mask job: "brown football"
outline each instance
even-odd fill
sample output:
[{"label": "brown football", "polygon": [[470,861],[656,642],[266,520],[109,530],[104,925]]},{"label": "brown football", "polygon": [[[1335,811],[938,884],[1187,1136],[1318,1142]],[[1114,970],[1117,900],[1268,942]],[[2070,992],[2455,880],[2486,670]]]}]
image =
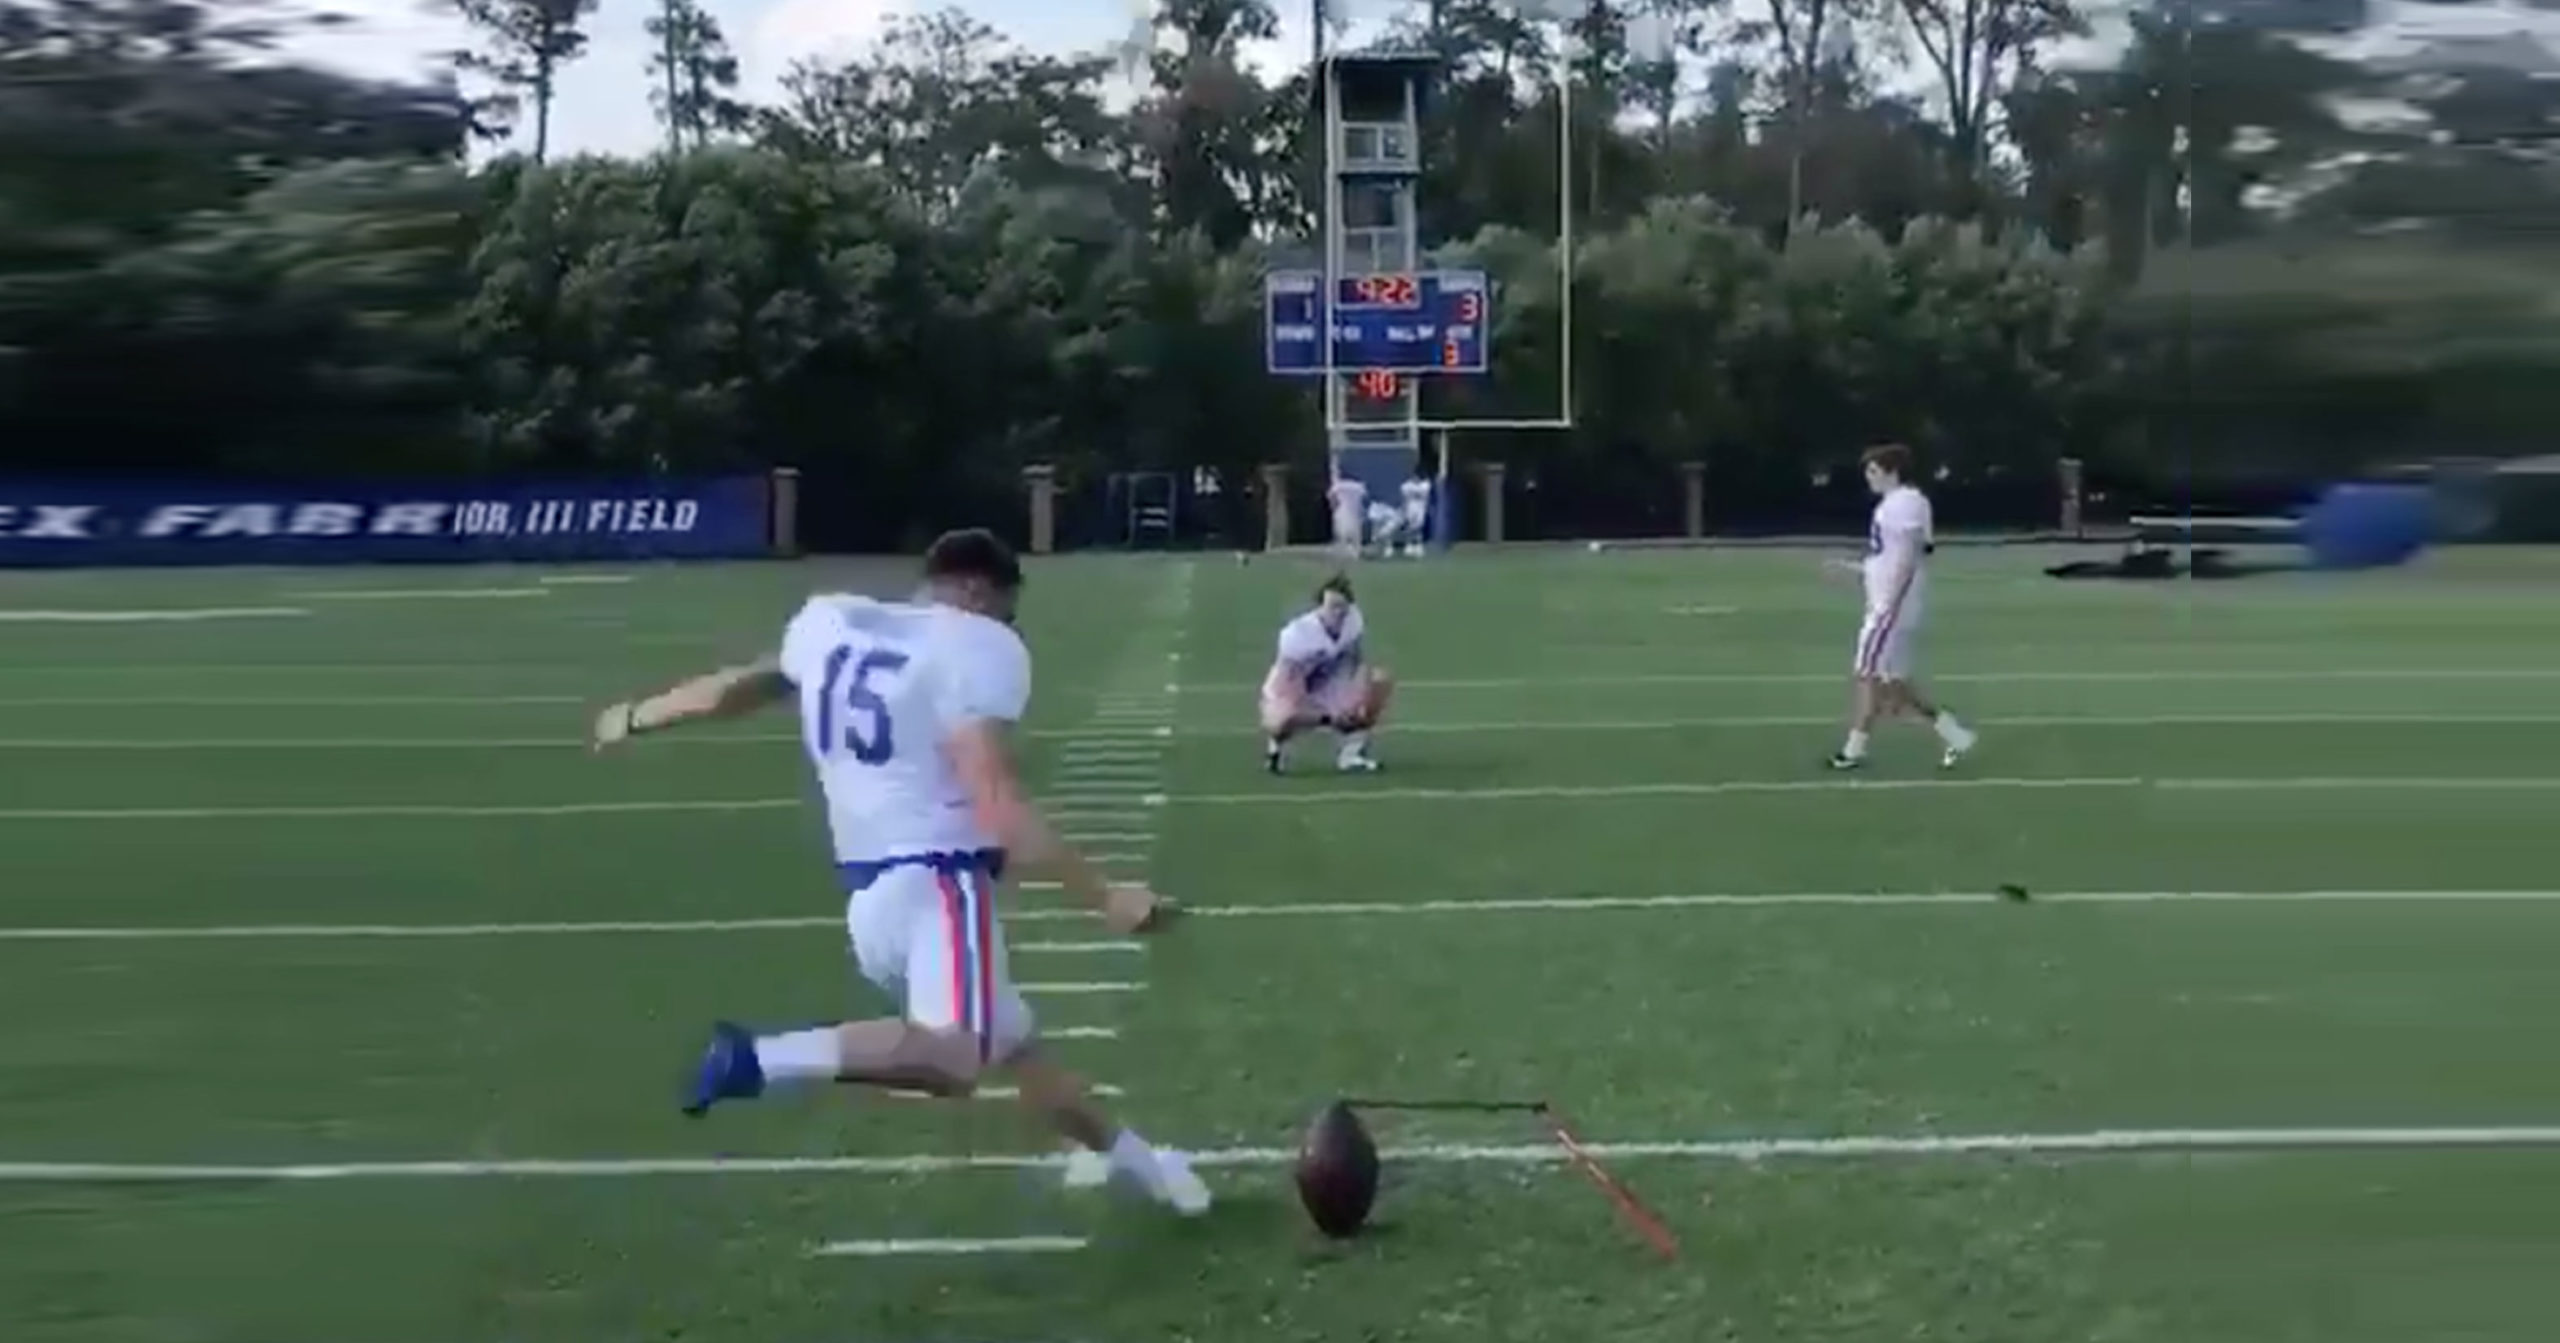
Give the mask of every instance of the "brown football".
[{"label": "brown football", "polygon": [[1306,1131],[1295,1172],[1301,1202],[1315,1225],[1326,1237],[1346,1238],[1358,1233],[1375,1205],[1381,1166],[1376,1146],[1353,1109],[1338,1100],[1319,1112]]}]

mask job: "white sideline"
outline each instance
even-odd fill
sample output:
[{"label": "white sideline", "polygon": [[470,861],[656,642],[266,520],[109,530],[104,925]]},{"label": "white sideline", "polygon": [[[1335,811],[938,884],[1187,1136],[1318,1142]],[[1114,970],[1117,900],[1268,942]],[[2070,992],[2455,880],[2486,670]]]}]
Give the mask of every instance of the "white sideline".
[{"label": "white sideline", "polygon": [[[2394,1149],[2434,1150],[2560,1147],[2560,1124],[2496,1127],[2103,1129],[2071,1132],[1741,1137],[1719,1140],[1586,1142],[1579,1150],[1595,1158],[1736,1161],[2223,1152],[2289,1153]],[[142,1163],[33,1161],[0,1163],[0,1183],[311,1182],[379,1179],[423,1180],[826,1174],[898,1176],[1062,1168],[1066,1158],[1052,1153],[809,1157],[496,1159],[275,1164]],[[1385,1148],[1386,1161],[1426,1164],[1553,1165],[1573,1159],[1556,1144],[1490,1145],[1425,1144]],[[1193,1165],[1211,1168],[1256,1168],[1292,1165],[1300,1155],[1294,1148],[1234,1147],[1189,1153]]]},{"label": "white sideline", "polygon": [[[499,937],[724,934],[840,928],[837,916],[785,916],[761,918],[392,924],[263,924],[176,926],[0,926],[0,942],[308,939],[470,939]],[[1185,918],[1283,918],[1787,907],[1979,907],[2009,903],[1994,892],[1773,892],[1321,902],[1183,906]],[[2375,890],[2274,891],[2077,891],[2032,893],[2032,903],[2048,905],[2536,904],[2560,902],[2560,890]],[[1014,924],[1089,921],[1096,916],[1084,910],[1051,908],[1008,911],[1003,919]],[[1020,944],[1012,950],[1032,954],[1136,945],[1100,941]]]}]

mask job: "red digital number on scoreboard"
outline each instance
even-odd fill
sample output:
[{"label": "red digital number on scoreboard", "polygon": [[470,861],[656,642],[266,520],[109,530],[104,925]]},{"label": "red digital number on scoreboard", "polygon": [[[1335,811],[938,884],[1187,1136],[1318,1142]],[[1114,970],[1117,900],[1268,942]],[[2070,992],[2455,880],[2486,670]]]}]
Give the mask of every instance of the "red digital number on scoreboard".
[{"label": "red digital number on scoreboard", "polygon": [[1355,394],[1367,400],[1380,401],[1393,400],[1402,393],[1402,382],[1400,376],[1392,370],[1374,368],[1361,370],[1354,376],[1353,387]]},{"label": "red digital number on scoreboard", "polygon": [[1454,336],[1444,340],[1441,351],[1443,366],[1449,368],[1461,367],[1463,363],[1463,354],[1461,344]]},{"label": "red digital number on scoreboard", "polygon": [[1359,304],[1385,307],[1416,307],[1419,302],[1419,284],[1412,274],[1379,274],[1355,277],[1352,282],[1353,297]]}]

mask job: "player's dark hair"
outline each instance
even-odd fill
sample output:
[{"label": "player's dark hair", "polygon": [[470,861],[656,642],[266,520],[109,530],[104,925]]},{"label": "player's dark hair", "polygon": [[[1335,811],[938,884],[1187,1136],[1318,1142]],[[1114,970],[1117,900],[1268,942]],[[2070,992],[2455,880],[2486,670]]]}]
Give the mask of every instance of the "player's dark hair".
[{"label": "player's dark hair", "polygon": [[924,557],[923,572],[927,581],[980,580],[1001,591],[1017,591],[1024,583],[1019,559],[1010,546],[985,528],[971,528],[945,532],[929,546]]},{"label": "player's dark hair", "polygon": [[1861,465],[1877,467],[1900,480],[1908,481],[1911,477],[1913,466],[1913,454],[1907,446],[1899,443],[1885,443],[1868,448],[1861,456]]},{"label": "player's dark hair", "polygon": [[1339,593],[1346,602],[1356,602],[1351,583],[1346,574],[1334,574],[1318,585],[1313,595],[1313,600],[1320,605],[1328,593]]}]

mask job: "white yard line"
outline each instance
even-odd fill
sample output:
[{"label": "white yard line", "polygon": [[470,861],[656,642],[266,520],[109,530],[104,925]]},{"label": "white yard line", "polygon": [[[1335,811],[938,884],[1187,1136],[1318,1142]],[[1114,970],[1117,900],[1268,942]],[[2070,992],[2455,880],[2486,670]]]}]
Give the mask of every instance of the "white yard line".
[{"label": "white yard line", "polygon": [[47,623],[102,624],[188,622],[237,619],[288,618],[309,617],[315,613],[309,609],[297,607],[221,607],[215,608],[139,609],[0,609],[0,623]]},{"label": "white yard line", "polygon": [[[989,1086],[976,1089],[968,1099],[981,1102],[1014,1101],[1021,1099],[1019,1088],[1011,1086]],[[928,1093],[913,1091],[890,1091],[884,1094],[895,1100],[911,1102],[928,1102],[943,1099]],[[1086,1087],[1091,1095],[1106,1098],[1120,1098],[1127,1094],[1123,1088],[1110,1084],[1094,1083]]]},{"label": "white yard line", "polygon": [[1994,778],[1958,776],[1922,779],[1828,777],[1778,780],[1668,781],[1635,784],[1498,786],[1479,788],[1359,788],[1295,789],[1283,786],[1257,792],[1167,795],[1159,803],[1192,806],[1317,805],[1356,801],[1366,803],[1394,802],[1607,799],[1876,791],[1938,791],[2139,789],[2156,783],[2137,776],[2045,777]]},{"label": "white yard line", "polygon": [[[1927,676],[1932,683],[1993,684],[2155,682],[2414,682],[2545,681],[2560,679],[2560,666],[2504,668],[2406,668],[2226,669],[2171,668],[2151,670],[2112,669],[1933,672]],[[1839,684],[1844,677],[1836,669],[1805,672],[1682,673],[1578,675],[1565,670],[1544,676],[1513,678],[1399,679],[1398,690],[1494,690],[1653,685]],[[1235,682],[1191,687],[1198,691],[1242,695],[1258,689],[1258,683]]]},{"label": "white yard line", "polygon": [[56,822],[233,819],[307,819],[404,818],[423,819],[550,818],[681,813],[721,813],[794,810],[807,804],[799,798],[603,802],[522,805],[410,804],[309,805],[230,807],[154,807],[122,809],[55,808],[0,810],[0,821]]},{"label": "white yard line", "polygon": [[291,600],[316,601],[521,599],[528,598],[546,598],[554,594],[547,586],[527,587],[432,588],[410,589],[346,589],[301,591],[282,594]]},{"label": "white yard line", "polygon": [[[2516,726],[2560,724],[2560,713],[2345,712],[2331,713],[2076,714],[1988,716],[1975,720],[1986,729],[2137,728],[2200,726],[2241,727],[2449,725]],[[1642,732],[1689,729],[1759,730],[1837,727],[1840,715],[1686,716],[1654,718],[1394,721],[1380,731],[1399,736],[1415,734],[1506,734],[1526,732]],[[1242,738],[1259,736],[1257,728],[1229,726],[1188,726],[1179,732],[1184,737]]]},{"label": "white yard line", "polygon": [[[2560,724],[2560,713],[2344,712],[2324,713],[2105,715],[2025,715],[1981,719],[1983,727],[2036,729],[2185,727],[2526,726]],[[144,751],[535,750],[584,753],[590,744],[573,737],[462,736],[382,738],[0,738],[0,750]],[[1811,729],[1836,727],[1838,715],[1761,715],[1607,719],[1397,720],[1387,730],[1397,736],[1434,734],[1603,733],[1706,729],[1731,730]],[[1259,737],[1252,726],[1204,725],[1150,727],[1143,737],[1120,736],[1079,728],[1033,730],[1031,737],[1112,743],[1106,751],[1070,745],[1059,755],[1059,772],[1106,773],[1164,761],[1163,741],[1170,738],[1236,740]],[[722,733],[654,738],[637,749],[797,746],[795,733]]]},{"label": "white yard line", "polygon": [[1088,1238],[1072,1236],[1019,1236],[979,1239],[860,1239],[825,1242],[812,1248],[810,1254],[817,1257],[972,1256],[1025,1253],[1059,1253],[1081,1251],[1089,1246]]},{"label": "white yard line", "polygon": [[[1258,792],[1190,794],[1084,792],[1061,795],[1052,819],[1064,823],[1111,823],[1142,819],[1141,810],[1166,806],[1298,806],[1356,803],[1673,798],[1802,793],[2150,790],[2179,792],[2402,791],[2538,792],[2560,789],[2560,776],[2401,777],[2369,776],[2150,778],[2135,776],[2043,777],[1955,777],[1936,778],[1822,778],[1589,785],[1531,785],[1472,788],[1369,788],[1297,789],[1281,786]],[[442,819],[553,818],[694,813],[738,813],[797,809],[807,804],[796,797],[538,804],[384,804],[192,807],[0,809],[0,822],[310,819]],[[1145,854],[1096,855],[1143,861]],[[1116,801],[1127,804],[1101,807],[1090,804]]]},{"label": "white yard line", "polygon": [[[2560,1125],[2501,1126],[2106,1129],[2081,1131],[1839,1136],[1749,1136],[1693,1141],[1655,1140],[1585,1142],[1579,1149],[1591,1157],[1613,1160],[1759,1161],[2008,1156],[2090,1156],[2182,1152],[2287,1154],[2330,1151],[2560,1148]],[[617,1179],[668,1176],[809,1175],[916,1176],[967,1172],[1063,1169],[1065,1158],[1054,1153],[805,1157],[512,1159],[261,1164],[0,1161],[0,1183],[287,1182],[560,1178]],[[1389,1163],[1532,1166],[1565,1164],[1574,1158],[1561,1145],[1424,1145],[1388,1147],[1380,1155]],[[1189,1153],[1194,1165],[1210,1168],[1269,1168],[1293,1165],[1301,1154],[1294,1148],[1232,1147]]]},{"label": "white yard line", "polygon": [[[2219,683],[2535,683],[2560,680],[2560,667],[2535,668],[2338,668],[2316,669],[2012,671],[1932,674],[1937,684]],[[318,695],[203,696],[199,695],[108,695],[0,696],[0,708],[120,707],[259,708],[589,705],[594,695],[544,694],[449,695]],[[1401,690],[1495,690],[1704,685],[1837,685],[1842,677],[1835,671],[1796,673],[1702,673],[1623,676],[1579,676],[1567,673],[1537,678],[1409,680],[1400,682]],[[1120,710],[1099,730],[1038,729],[1032,735],[1145,737],[1165,730]],[[329,671],[393,673],[429,669],[429,664],[352,664],[334,667],[240,667],[243,672]],[[130,667],[48,667],[5,669],[10,674],[93,675],[100,670],[131,671]],[[1251,683],[1186,684],[1186,692],[1242,695],[1258,687]],[[171,675],[221,671],[225,668],[171,665]],[[492,667],[496,670],[535,672],[542,668]],[[607,669],[575,669],[597,675]]]},{"label": "white yard line", "polygon": [[[715,935],[838,928],[843,921],[837,916],[781,916],[763,918],[378,924],[293,924],[0,927],[0,942],[240,940],[275,939],[471,939],[560,936]],[[1193,919],[1377,917],[1790,907],[1975,908],[2010,903],[2001,893],[1935,892],[1876,893],[1776,892],[1317,902],[1184,906],[1184,917]],[[2423,904],[2444,905],[2560,904],[2560,890],[2376,890],[2268,891],[2067,891],[2031,893],[2032,904],[2048,905],[2166,906]],[[1082,909],[1031,909],[1006,912],[1007,924],[1083,922],[1095,917]],[[1065,952],[1068,947],[1111,946],[1107,942],[1019,943],[1015,951]]]},{"label": "white yard line", "polygon": [[[454,737],[244,738],[0,738],[0,750],[146,751],[534,750],[584,753],[590,743],[568,736],[460,736]],[[1987,728],[2069,729],[2076,728],[2398,726],[2527,726],[2560,724],[2560,713],[2343,712],[2339,713],[2229,713],[2125,715],[2084,714],[1996,717],[1979,720]],[[1697,729],[1748,730],[1833,728],[1838,715],[1749,715],[1611,719],[1397,720],[1387,730],[1397,736],[1433,734],[1604,733]],[[1151,726],[1143,736],[1114,735],[1083,728],[1038,729],[1028,735],[1076,742],[1107,741],[1108,750],[1070,744],[1059,756],[1059,773],[1135,772],[1138,765],[1162,766],[1166,753],[1160,742],[1171,738],[1238,740],[1259,736],[1252,726],[1194,724]],[[637,749],[797,746],[797,734],[723,732],[652,739]]]},{"label": "white yard line", "polygon": [[342,695],[317,694],[206,698],[198,696],[108,696],[0,697],[0,709],[89,707],[96,708],[169,707],[206,709],[229,708],[297,708],[456,707],[514,706],[592,706],[597,698],[591,695],[523,694],[487,696],[447,695]]}]

